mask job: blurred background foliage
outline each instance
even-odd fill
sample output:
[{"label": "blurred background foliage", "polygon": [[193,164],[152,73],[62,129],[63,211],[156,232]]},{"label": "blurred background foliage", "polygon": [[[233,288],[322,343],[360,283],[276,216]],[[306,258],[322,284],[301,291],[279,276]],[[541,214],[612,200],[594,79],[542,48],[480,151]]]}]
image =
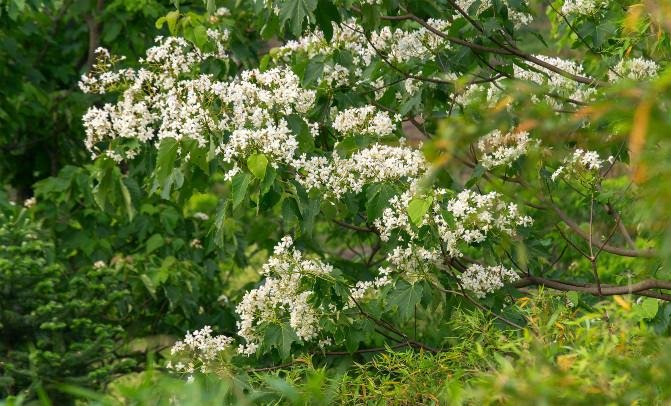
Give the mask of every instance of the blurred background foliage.
[{"label": "blurred background foliage", "polygon": [[[7,405],[88,402],[95,404],[220,404],[225,403],[364,404],[595,404],[667,403],[671,397],[670,305],[626,296],[603,299],[572,293],[539,292],[500,306],[507,314],[528,321],[524,330],[512,330],[476,308],[449,308],[453,317],[423,338],[447,343],[445,351],[435,355],[416,350],[337,356],[315,354],[279,368],[241,371],[226,377],[198,377],[189,383],[164,371],[162,354],[184,332],[209,324],[230,335],[235,329],[232,305],[258,278],[255,270],[293,219],[282,210],[284,221],[274,221],[237,210],[235,219],[221,217],[220,202],[231,193],[229,184],[216,176],[198,180],[183,199],[166,199],[143,190],[142,181],[151,172],[156,156],[148,156],[128,167],[109,169],[102,160],[92,164],[85,150],[80,118],[87,106],[106,100],[77,91],[77,80],[93,63],[93,51],[100,45],[136,61],[157,35],[179,34],[196,41],[205,24],[217,23],[232,30],[231,65],[219,68],[231,75],[246,67],[258,65],[264,52],[276,45],[278,36],[292,37],[309,25],[322,25],[323,18],[280,17],[262,12],[266,3],[241,1],[69,0],[0,0],[0,185],[0,355],[0,402]],[[671,278],[671,210],[671,115],[671,70],[644,86],[622,83],[602,103],[579,112],[578,117],[589,117],[600,132],[582,132],[576,115],[557,120],[555,113],[542,104],[527,106],[527,125],[548,135],[543,141],[552,147],[553,134],[568,130],[597,146],[615,127],[635,169],[632,185],[626,172],[604,181],[602,193],[634,227],[661,232],[664,267],[603,255],[604,278],[619,282],[623,275]],[[441,157],[484,133],[482,116],[461,116],[427,125],[438,136],[424,147],[427,155]],[[606,56],[620,56],[630,45],[602,35],[609,27],[583,26],[582,30],[594,51]],[[650,27],[639,27],[634,15],[619,15],[660,58],[667,58],[668,37],[643,35]],[[658,26],[668,32],[671,15],[667,2],[641,2],[641,6],[659,17]],[[561,49],[577,42],[574,34],[551,17],[546,23],[555,27],[554,45]],[[485,126],[492,129],[507,119],[505,109],[489,109]],[[577,256],[567,259],[576,275],[584,274],[588,265]],[[214,17],[211,13],[214,6],[230,8],[231,16]],[[640,249],[651,245],[644,233],[633,244]],[[525,100],[525,87],[510,93]],[[413,2],[416,11],[426,6],[427,2]],[[435,162],[449,169],[454,162]],[[555,190],[560,197],[571,191]]]}]

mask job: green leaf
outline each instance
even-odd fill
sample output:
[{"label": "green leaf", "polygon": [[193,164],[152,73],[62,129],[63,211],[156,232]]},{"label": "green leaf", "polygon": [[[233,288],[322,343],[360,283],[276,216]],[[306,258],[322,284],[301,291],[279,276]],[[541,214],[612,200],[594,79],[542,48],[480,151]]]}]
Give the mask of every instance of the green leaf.
[{"label": "green leaf", "polygon": [[[165,16],[165,20],[168,24],[168,28],[171,34],[175,34],[176,30],[177,22],[181,14],[177,11],[171,11]],[[177,8],[179,8],[178,5]]]},{"label": "green leaf", "polygon": [[204,26],[200,25],[199,25],[195,27],[194,26],[192,33],[194,42],[199,48],[203,48],[207,43],[209,40],[209,38],[207,34],[207,30]]},{"label": "green leaf", "polygon": [[322,74],[324,66],[323,59],[315,57],[311,59],[307,65],[301,81],[301,84],[306,87],[315,82],[316,82],[319,77]]},{"label": "green leaf", "polygon": [[135,213],[135,209],[133,205],[130,193],[128,189],[123,180],[120,177],[119,181],[119,185],[122,195],[127,214],[130,221],[132,221],[134,217]]},{"label": "green leaf", "polygon": [[409,203],[407,210],[410,221],[418,227],[431,206],[433,199],[432,197],[422,198],[414,197]]},{"label": "green leaf", "polygon": [[212,227],[214,231],[214,243],[219,247],[223,247],[224,239],[227,231],[226,222],[226,214],[228,202],[222,201],[219,205],[217,209]]},{"label": "green leaf", "polygon": [[645,319],[650,319],[654,318],[658,311],[659,307],[659,303],[658,299],[647,297],[639,304],[634,307],[634,311],[636,315],[640,318]]},{"label": "green leaf", "polygon": [[273,186],[275,180],[277,176],[277,171],[271,166],[266,168],[265,176],[262,180],[259,185],[261,194],[265,194],[269,192],[269,191]]},{"label": "green leaf", "polygon": [[233,177],[232,182],[232,204],[234,209],[242,203],[246,195],[248,187],[251,181],[252,177],[247,173],[240,173]]},{"label": "green leaf", "polygon": [[299,152],[311,152],[314,148],[314,140],[310,131],[304,119],[296,115],[290,115],[286,117],[289,127],[296,136],[297,140],[299,144]]},{"label": "green leaf", "polygon": [[338,10],[332,2],[327,0],[319,0],[316,10],[316,15],[317,23],[319,27],[322,31],[327,41],[331,41],[333,34],[333,30],[332,21],[337,23],[341,21],[340,15]]},{"label": "green leaf", "polygon": [[206,0],[206,9],[208,14],[211,15],[215,12],[216,7],[215,0]]},{"label": "green leaf", "polygon": [[287,225],[291,225],[297,223],[301,218],[301,214],[298,205],[297,201],[292,197],[288,197],[283,200],[282,209],[282,219]]},{"label": "green leaf", "polygon": [[381,217],[384,210],[388,205],[391,198],[396,195],[396,190],[391,185],[385,184],[377,184],[369,187],[366,194],[367,198],[366,209],[367,216],[369,221]]},{"label": "green leaf", "polygon": [[155,173],[159,183],[163,183],[165,179],[170,176],[174,168],[179,145],[178,141],[172,138],[166,138],[161,141],[158,151],[156,163],[156,169]]},{"label": "green leaf", "polygon": [[420,301],[422,297],[422,293],[423,289],[420,283],[411,284],[401,279],[396,284],[396,289],[389,293],[388,304],[390,308],[396,308],[400,318],[404,321],[408,320],[415,314],[415,307]]},{"label": "green leaf", "polygon": [[154,284],[150,278],[145,274],[139,275],[141,280],[145,286],[147,290],[154,299],[156,299],[156,288]]},{"label": "green leaf", "polygon": [[158,249],[164,245],[165,243],[164,239],[163,239],[162,235],[157,233],[157,234],[152,235],[147,241],[146,246],[146,253],[148,254]]},{"label": "green leaf", "polygon": [[302,231],[311,237],[314,226],[316,217],[320,211],[320,207],[321,199],[319,195],[315,197],[305,200],[301,199],[301,203],[300,207],[302,219],[303,219],[302,226]]},{"label": "green leaf", "polygon": [[268,165],[268,161],[267,157],[263,154],[255,154],[250,156],[247,160],[247,165],[249,170],[255,177],[259,179],[263,179],[265,175],[267,166]]},{"label": "green leaf", "polygon": [[279,351],[280,355],[283,359],[287,359],[290,356],[291,346],[294,342],[300,341],[294,330],[287,324],[285,323],[280,325],[272,324],[267,327],[264,335],[263,346],[268,349],[277,348]]},{"label": "green leaf", "polygon": [[317,0],[286,0],[281,6],[279,15],[283,26],[289,20],[291,31],[294,35],[299,36],[302,31],[302,24],[305,19],[311,19],[313,16],[313,12],[317,5]]},{"label": "green leaf", "polygon": [[577,292],[572,292],[567,292],[566,295],[567,299],[569,300],[573,307],[577,306],[579,304],[580,300],[580,294]]}]

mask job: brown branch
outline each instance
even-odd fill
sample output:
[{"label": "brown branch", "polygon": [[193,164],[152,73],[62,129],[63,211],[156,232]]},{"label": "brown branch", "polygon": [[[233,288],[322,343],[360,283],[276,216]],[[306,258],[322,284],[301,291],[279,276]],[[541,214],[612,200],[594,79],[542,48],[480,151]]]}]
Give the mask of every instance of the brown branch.
[{"label": "brown branch", "polygon": [[[495,48],[482,46],[449,36],[442,32],[432,27],[422,19],[410,13],[410,19],[411,19],[433,33],[451,42],[465,46],[478,51],[506,55],[513,55],[547,69],[553,72],[577,82],[593,86],[604,86],[605,84],[597,79],[593,79],[573,74],[544,61],[519,49],[513,45],[509,47],[498,44],[503,48]],[[451,2],[462,15],[474,26],[482,31],[481,27],[453,2]],[[488,38],[496,43],[492,38]]]},{"label": "brown branch", "polygon": [[602,248],[600,243],[592,238],[584,231],[562,210],[558,206],[551,202],[549,202],[550,206],[557,214],[560,218],[572,231],[595,247],[601,247],[602,250],[617,255],[631,257],[642,257],[649,258],[656,257],[657,253],[653,250],[635,250],[617,247],[607,244],[603,244]]},{"label": "brown branch", "polygon": [[632,238],[626,227],[623,223],[620,215],[614,207],[609,203],[605,204],[606,212],[614,217],[618,223],[618,226],[622,235],[627,242],[630,247],[635,248],[635,243]]},{"label": "brown branch", "polygon": [[365,232],[376,233],[377,235],[377,230],[367,227],[363,227],[347,223],[337,220],[333,219],[332,221],[336,224],[344,228],[345,228],[356,231]]},{"label": "brown branch", "polygon": [[86,61],[87,70],[95,63],[95,51],[100,45],[100,39],[101,23],[97,20],[99,19],[104,7],[104,0],[97,0],[95,9],[89,14],[84,17],[89,31],[89,42],[88,55]]},{"label": "brown branch", "polygon": [[[613,285],[601,284],[601,295],[607,296],[629,294],[634,294],[662,299],[662,300],[671,301],[671,295],[651,291],[651,289],[664,289],[671,290],[671,281],[666,281],[654,279],[648,279],[637,283],[628,285]],[[535,285],[545,286],[562,291],[575,291],[595,295],[599,295],[599,291],[598,286],[582,284],[576,284],[534,276],[526,276],[513,283],[516,288],[520,288]]]}]

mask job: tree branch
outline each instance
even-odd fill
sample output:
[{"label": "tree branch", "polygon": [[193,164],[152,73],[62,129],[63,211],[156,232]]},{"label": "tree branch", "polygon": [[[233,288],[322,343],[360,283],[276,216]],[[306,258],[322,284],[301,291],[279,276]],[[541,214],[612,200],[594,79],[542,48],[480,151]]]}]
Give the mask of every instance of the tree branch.
[{"label": "tree branch", "polygon": [[[624,286],[601,284],[601,295],[608,296],[614,295],[633,294],[657,298],[671,302],[671,295],[651,291],[650,289],[664,289],[671,290],[671,281],[666,281],[654,279],[648,279],[640,282]],[[517,288],[535,285],[545,286],[562,291],[573,291],[586,293],[594,295],[599,295],[599,291],[598,286],[583,284],[576,284],[534,276],[525,276],[512,284]]]},{"label": "tree branch", "polygon": [[657,253],[653,250],[635,250],[617,247],[607,244],[602,244],[592,238],[584,231],[562,210],[558,206],[551,202],[549,202],[550,205],[560,218],[572,231],[595,247],[599,247],[604,251],[621,256],[634,257],[644,257],[649,258],[656,257]]}]

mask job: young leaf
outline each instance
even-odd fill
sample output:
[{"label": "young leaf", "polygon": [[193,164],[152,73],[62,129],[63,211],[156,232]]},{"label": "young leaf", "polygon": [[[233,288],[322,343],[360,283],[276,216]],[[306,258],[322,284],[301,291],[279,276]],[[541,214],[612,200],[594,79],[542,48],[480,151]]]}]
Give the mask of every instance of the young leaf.
[{"label": "young leaf", "polygon": [[289,357],[292,343],[298,341],[299,339],[293,329],[287,324],[284,323],[280,325],[272,324],[268,326],[265,332],[263,342],[264,347],[269,349],[274,348],[278,349],[281,357],[285,359]]},{"label": "young leaf", "polygon": [[288,21],[290,22],[291,32],[297,36],[301,34],[303,21],[307,18],[309,19],[313,18],[313,12],[317,5],[317,0],[286,0],[281,6],[279,15],[283,26]]},{"label": "young leaf", "polygon": [[417,226],[421,224],[422,220],[429,209],[433,200],[432,197],[422,198],[414,197],[410,202],[407,209],[408,214],[411,222]]},{"label": "young leaf", "polygon": [[243,201],[246,195],[248,187],[251,181],[251,176],[246,173],[240,173],[233,177],[232,184],[232,201],[233,209],[237,208]]},{"label": "young leaf", "polygon": [[247,161],[247,165],[250,171],[255,177],[259,179],[263,179],[265,175],[267,166],[268,165],[268,161],[267,157],[263,154],[254,154],[249,157]]},{"label": "young leaf", "polygon": [[399,280],[396,284],[396,289],[391,292],[389,296],[389,305],[391,308],[396,307],[400,318],[405,321],[409,319],[414,315],[415,307],[420,301],[422,297],[422,293],[423,289],[420,283],[411,284],[403,280]]}]

